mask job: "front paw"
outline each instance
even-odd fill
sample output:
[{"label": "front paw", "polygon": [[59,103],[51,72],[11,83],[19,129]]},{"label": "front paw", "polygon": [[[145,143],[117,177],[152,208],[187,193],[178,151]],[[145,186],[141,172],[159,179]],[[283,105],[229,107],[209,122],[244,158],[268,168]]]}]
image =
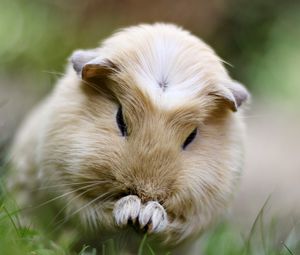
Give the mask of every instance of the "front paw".
[{"label": "front paw", "polygon": [[137,196],[133,195],[129,195],[124,197],[117,201],[114,208],[113,213],[115,220],[117,226],[122,227],[126,226],[128,223],[130,221],[140,229],[146,230],[149,233],[157,233],[163,231],[167,227],[168,221],[167,214],[165,210],[158,202],[154,201],[150,201],[143,205],[142,206],[141,201]]},{"label": "front paw", "polygon": [[141,206],[141,201],[137,196],[133,195],[129,195],[125,197],[124,197],[117,201],[114,208],[113,213],[116,223],[119,227],[122,227],[128,224],[129,219],[130,220],[134,223],[135,223],[139,215]]},{"label": "front paw", "polygon": [[167,214],[165,210],[159,203],[154,201],[149,201],[146,205],[142,207],[139,216],[139,223],[141,228],[146,228],[148,233],[157,233],[163,231],[166,227],[168,223]]}]

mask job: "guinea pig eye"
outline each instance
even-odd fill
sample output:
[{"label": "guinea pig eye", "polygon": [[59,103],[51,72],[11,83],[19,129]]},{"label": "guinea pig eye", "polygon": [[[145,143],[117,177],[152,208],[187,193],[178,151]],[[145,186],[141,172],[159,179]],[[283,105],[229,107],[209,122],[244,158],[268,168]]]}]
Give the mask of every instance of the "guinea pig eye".
[{"label": "guinea pig eye", "polygon": [[127,126],[124,120],[122,111],[122,107],[120,106],[117,113],[116,117],[116,121],[119,129],[120,129],[122,136],[127,136]]},{"label": "guinea pig eye", "polygon": [[197,134],[197,128],[195,128],[186,139],[183,144],[182,147],[184,149],[194,140]]}]

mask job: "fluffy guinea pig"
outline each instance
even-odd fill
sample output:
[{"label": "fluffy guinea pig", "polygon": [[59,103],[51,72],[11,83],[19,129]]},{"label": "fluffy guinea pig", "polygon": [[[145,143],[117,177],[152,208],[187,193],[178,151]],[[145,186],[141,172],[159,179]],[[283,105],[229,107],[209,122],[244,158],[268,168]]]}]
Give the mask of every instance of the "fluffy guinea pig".
[{"label": "fluffy guinea pig", "polygon": [[51,94],[29,116],[15,138],[11,152],[13,171],[10,177],[9,185],[15,193],[20,206],[34,206],[44,197],[53,201],[62,201],[65,217],[79,217],[82,225],[98,230],[99,236],[106,231],[117,233],[134,225],[157,237],[162,244],[175,246],[202,233],[228,205],[234,194],[242,170],[244,126],[240,106],[248,99],[248,92],[242,85],[230,78],[220,59],[208,45],[185,30],[169,24],[155,24],[130,27],[117,32],[94,49],[75,51],[71,57],[66,73],[60,80]]}]

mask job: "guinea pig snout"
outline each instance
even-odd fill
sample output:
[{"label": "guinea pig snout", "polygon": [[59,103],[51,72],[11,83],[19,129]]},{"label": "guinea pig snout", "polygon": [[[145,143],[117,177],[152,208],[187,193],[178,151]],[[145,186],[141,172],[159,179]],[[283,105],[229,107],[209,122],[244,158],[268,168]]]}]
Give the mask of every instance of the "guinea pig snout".
[{"label": "guinea pig snout", "polygon": [[167,214],[163,206],[156,201],[149,201],[143,204],[141,200],[138,196],[134,195],[129,195],[120,199],[116,202],[114,207],[113,214],[115,222],[118,227],[124,227],[131,223],[135,226],[138,226],[138,228],[146,231],[149,233],[158,233],[162,231],[167,227],[168,223],[168,219]]}]

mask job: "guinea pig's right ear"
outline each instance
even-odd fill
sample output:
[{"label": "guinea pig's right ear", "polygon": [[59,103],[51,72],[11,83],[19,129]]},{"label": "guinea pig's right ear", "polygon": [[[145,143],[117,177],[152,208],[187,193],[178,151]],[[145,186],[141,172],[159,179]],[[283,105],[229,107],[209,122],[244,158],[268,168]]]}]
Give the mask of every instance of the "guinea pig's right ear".
[{"label": "guinea pig's right ear", "polygon": [[97,78],[105,76],[116,70],[116,66],[109,60],[100,56],[99,52],[95,50],[79,50],[74,52],[70,59],[74,69],[79,77],[83,80],[88,81],[92,80],[95,78]]},{"label": "guinea pig's right ear", "polygon": [[218,86],[212,91],[207,94],[211,96],[212,96],[219,102],[225,103],[232,111],[236,112],[241,105],[245,102],[246,102],[250,95],[246,88],[243,85],[236,81],[230,80],[231,81],[222,84]]}]

